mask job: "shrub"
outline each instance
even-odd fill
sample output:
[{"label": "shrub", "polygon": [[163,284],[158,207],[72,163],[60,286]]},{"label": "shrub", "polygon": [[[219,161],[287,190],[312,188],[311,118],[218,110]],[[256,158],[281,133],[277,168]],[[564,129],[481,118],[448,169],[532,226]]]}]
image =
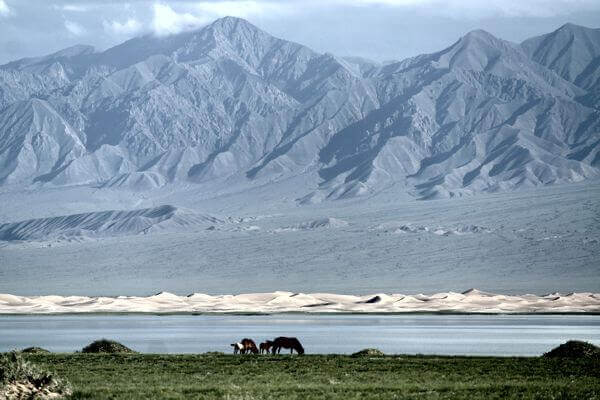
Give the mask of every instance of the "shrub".
[{"label": "shrub", "polygon": [[33,346],[34,347],[28,347],[24,349],[21,350],[21,353],[36,354],[46,354],[51,352],[47,350],[42,348]]},{"label": "shrub", "polygon": [[573,340],[574,341],[569,341],[559,346],[544,354],[544,357],[551,357],[574,358],[600,358],[600,347],[594,345],[583,341],[579,341]]},{"label": "shrub", "polygon": [[82,349],[82,353],[134,353],[136,352],[127,347],[122,344],[115,341],[105,339],[101,339],[93,342]]},{"label": "shrub", "polygon": [[353,357],[370,356],[384,356],[385,354],[381,351],[379,349],[373,348],[368,348],[352,354]]},{"label": "shrub", "polygon": [[0,398],[22,399],[37,398],[42,399],[52,397],[54,398],[69,395],[71,391],[69,383],[56,377],[51,373],[40,368],[24,360],[18,352],[11,352],[0,356]]}]

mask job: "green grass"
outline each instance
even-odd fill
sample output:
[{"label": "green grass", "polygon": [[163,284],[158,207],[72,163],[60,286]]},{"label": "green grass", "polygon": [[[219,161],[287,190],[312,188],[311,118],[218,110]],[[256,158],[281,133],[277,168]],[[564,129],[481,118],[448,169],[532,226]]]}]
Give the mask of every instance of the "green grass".
[{"label": "green grass", "polygon": [[44,389],[47,391],[60,394],[70,393],[70,388],[68,383],[53,375],[48,369],[42,368],[25,360],[21,353],[15,352],[0,354],[0,398],[10,397],[5,393],[6,385],[11,386],[15,384],[25,385],[29,388],[36,390],[40,390]]},{"label": "green grass", "polygon": [[239,356],[212,354],[198,355],[85,354],[30,354],[23,357],[40,366],[54,371],[72,384],[74,399],[307,399],[314,398],[337,399],[524,399],[600,399],[600,366],[597,360],[580,359],[440,357],[420,356],[352,357],[339,355],[271,356]]}]

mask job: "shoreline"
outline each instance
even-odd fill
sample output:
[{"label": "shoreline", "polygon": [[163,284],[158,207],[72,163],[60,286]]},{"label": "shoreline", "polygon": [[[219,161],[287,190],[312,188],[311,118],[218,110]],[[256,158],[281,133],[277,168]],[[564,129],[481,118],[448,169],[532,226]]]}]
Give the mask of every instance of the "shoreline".
[{"label": "shoreline", "polygon": [[112,311],[66,312],[30,313],[0,313],[0,318],[13,317],[76,316],[155,316],[159,317],[164,316],[238,316],[242,317],[261,316],[309,316],[322,317],[329,316],[333,317],[338,316],[426,316],[539,316],[600,316],[600,310],[596,311],[578,311],[567,312],[549,311],[527,312],[490,312],[484,311],[480,312],[444,311],[408,311],[402,312],[398,311],[394,312],[374,311],[370,312],[350,311],[317,312],[301,311],[262,312],[226,311],[209,311],[199,312],[191,311],[187,312],[183,311],[168,312],[120,311],[110,312]]}]

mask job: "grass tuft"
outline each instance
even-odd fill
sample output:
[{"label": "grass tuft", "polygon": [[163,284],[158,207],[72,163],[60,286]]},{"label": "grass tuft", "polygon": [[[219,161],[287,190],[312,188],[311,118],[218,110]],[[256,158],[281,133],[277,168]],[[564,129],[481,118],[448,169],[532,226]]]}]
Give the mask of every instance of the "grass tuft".
[{"label": "grass tuft", "polygon": [[352,354],[353,357],[372,356],[382,356],[386,355],[380,350],[375,348],[367,348]]},{"label": "grass tuft", "polygon": [[24,399],[35,398],[39,399],[50,398],[58,398],[71,394],[70,384],[66,381],[58,378],[50,372],[24,360],[22,356],[19,352],[11,352],[0,356],[0,398],[7,399]]},{"label": "grass tuft", "polygon": [[21,353],[40,354],[46,354],[51,352],[41,347],[37,347],[33,346],[34,347],[29,347],[25,348],[20,351]]}]

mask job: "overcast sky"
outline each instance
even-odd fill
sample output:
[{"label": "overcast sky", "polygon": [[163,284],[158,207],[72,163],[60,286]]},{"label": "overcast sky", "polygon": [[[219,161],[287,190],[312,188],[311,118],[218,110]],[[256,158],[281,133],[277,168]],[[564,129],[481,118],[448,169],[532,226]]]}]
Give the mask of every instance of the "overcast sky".
[{"label": "overcast sky", "polygon": [[519,42],[528,37],[552,31],[567,22],[593,27],[600,25],[600,0],[281,0],[223,0],[201,1],[185,0],[159,1],[149,0],[0,0],[0,63],[28,56],[44,55],[75,44],[90,44],[101,50],[142,34],[168,35],[202,26],[217,18],[228,15],[245,18],[273,35],[301,43],[321,52],[329,52],[341,55],[356,55],[381,61],[402,58],[442,49],[470,30],[480,28],[504,39]]}]

